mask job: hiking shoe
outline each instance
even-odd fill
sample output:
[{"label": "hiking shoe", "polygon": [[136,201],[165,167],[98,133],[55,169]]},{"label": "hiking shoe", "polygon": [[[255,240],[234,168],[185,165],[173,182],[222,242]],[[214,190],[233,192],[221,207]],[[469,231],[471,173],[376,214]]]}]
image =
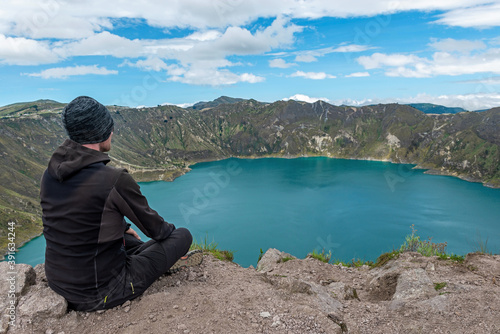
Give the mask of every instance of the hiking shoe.
[{"label": "hiking shoe", "polygon": [[190,251],[189,252],[178,260],[167,272],[168,273],[173,273],[178,272],[181,268],[195,266],[201,264],[203,260],[203,254],[202,250],[198,249]]}]

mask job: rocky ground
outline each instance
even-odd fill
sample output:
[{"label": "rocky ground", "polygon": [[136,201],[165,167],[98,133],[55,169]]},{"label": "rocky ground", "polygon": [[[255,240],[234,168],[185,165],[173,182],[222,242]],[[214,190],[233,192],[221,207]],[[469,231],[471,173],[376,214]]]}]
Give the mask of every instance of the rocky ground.
[{"label": "rocky ground", "polygon": [[[41,264],[34,269],[27,265],[17,265],[15,325],[9,325],[9,298],[0,298],[0,307],[5,310],[1,323],[1,333],[192,333],[439,333],[500,333],[500,255],[468,254],[464,263],[423,256],[417,253],[405,253],[381,267],[372,269],[366,266],[355,268],[327,264],[311,258],[303,259],[281,260],[292,256],[270,248],[264,255],[257,268],[243,268],[233,263],[220,261],[206,254],[202,266],[185,269],[175,274],[164,276],[152,285],[143,296],[114,309],[92,313],[67,311],[65,301],[48,288]],[[7,294],[9,287],[7,262],[1,262],[1,292]]]}]

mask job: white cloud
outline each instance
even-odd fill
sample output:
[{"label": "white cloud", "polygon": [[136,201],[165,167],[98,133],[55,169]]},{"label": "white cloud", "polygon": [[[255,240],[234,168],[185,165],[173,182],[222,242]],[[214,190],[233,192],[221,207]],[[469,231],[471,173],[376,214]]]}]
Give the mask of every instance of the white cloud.
[{"label": "white cloud", "polygon": [[343,45],[333,49],[325,53],[345,53],[360,52],[368,50],[372,48],[372,47],[365,45],[361,45],[352,44],[348,45]]},{"label": "white cloud", "polygon": [[262,54],[278,47],[285,47],[293,43],[295,33],[303,29],[291,23],[279,16],[267,28],[259,30],[252,34],[249,30],[238,27],[230,27],[217,39],[193,43],[189,51],[169,50],[156,51],[158,56],[178,61],[175,74],[169,69],[168,74],[172,76],[169,80],[193,84],[212,85],[216,86],[244,82],[254,83],[264,81],[265,78],[250,73],[236,74],[229,71],[224,67],[238,65],[226,59],[232,55],[245,55]]},{"label": "white cloud", "polygon": [[320,80],[334,78],[336,78],[336,76],[331,75],[327,74],[324,72],[309,72],[297,71],[289,76],[294,77],[303,77],[307,79]]},{"label": "white cloud", "polygon": [[404,98],[378,98],[358,100],[352,99],[331,100],[327,98],[320,98],[312,97],[302,94],[296,94],[288,98],[283,98],[282,101],[295,100],[309,103],[313,103],[319,100],[327,102],[333,105],[366,106],[365,105],[393,103],[407,104],[414,103],[429,103],[451,107],[460,107],[466,110],[472,111],[477,110],[488,109],[500,106],[500,94],[495,92],[491,92],[489,93],[459,94],[457,95],[443,95],[435,96],[427,94],[418,94],[417,96]]},{"label": "white cloud", "polygon": [[132,40],[119,36],[110,33],[106,31],[104,32],[95,34],[86,38],[73,42],[61,44],[60,49],[63,52],[68,56],[80,56],[95,55],[121,57],[138,57],[145,54],[145,49],[149,43],[148,41]]},{"label": "white cloud", "polygon": [[459,81],[459,83],[470,83],[483,84],[487,86],[494,85],[500,85],[500,76],[492,76],[488,77],[485,77],[478,79],[462,81]]},{"label": "white cloud", "polygon": [[368,77],[370,76],[369,72],[357,72],[344,76],[348,78],[353,77]]},{"label": "white cloud", "polygon": [[498,37],[494,38],[493,37],[490,41],[491,44],[494,45],[500,45],[500,36]]},{"label": "white cloud", "polygon": [[306,102],[308,103],[312,103],[316,102],[320,100],[322,101],[329,102],[330,100],[326,98],[320,98],[310,97],[306,95],[302,94],[296,94],[288,98],[284,98],[281,100],[286,101],[293,100]]},{"label": "white cloud", "polygon": [[[234,74],[224,68],[242,64],[230,62],[227,58],[236,55],[247,55],[262,54],[276,48],[290,46],[294,41],[294,34],[302,30],[302,27],[291,24],[289,20],[280,16],[273,21],[269,26],[252,32],[247,29],[239,27],[230,27],[221,33],[210,31],[202,33],[193,33],[185,38],[179,38],[148,40],[130,39],[113,34],[107,31],[95,33],[82,39],[47,42],[41,42],[24,38],[7,38],[0,36],[0,46],[7,46],[0,49],[0,62],[20,64],[40,64],[78,56],[111,56],[119,58],[146,58],[134,62],[127,60],[122,64],[149,70],[159,71],[163,70],[172,76],[171,80],[194,84],[208,84],[221,85],[239,82],[262,82],[264,78],[250,73]],[[201,75],[198,79],[194,75]],[[18,47],[15,43],[23,45]],[[177,65],[167,65],[173,63]]]},{"label": "white cloud", "polygon": [[425,94],[418,94],[417,96],[405,98],[380,98],[359,100],[347,99],[337,100],[329,102],[335,105],[343,105],[359,106],[375,104],[396,103],[404,104],[417,103],[429,103],[446,106],[447,107],[460,107],[466,110],[472,111],[477,110],[488,109],[500,106],[500,93],[474,93],[472,94],[442,95],[436,96]]},{"label": "white cloud", "polygon": [[176,104],[167,102],[160,104],[163,106],[170,105],[177,106],[181,108],[187,108],[192,106],[196,103],[186,103]]},{"label": "white cloud", "polygon": [[214,40],[220,38],[222,34],[219,31],[215,30],[208,30],[210,31],[200,32],[195,32],[185,38],[188,39],[200,41],[207,41]]},{"label": "white cloud", "polygon": [[265,79],[264,77],[260,77],[250,73],[244,73],[240,75],[239,74],[240,80],[240,81],[245,82],[252,83],[256,83],[265,81]]},{"label": "white cloud", "polygon": [[448,39],[438,40],[434,39],[432,43],[428,44],[438,51],[451,52],[470,53],[471,51],[485,49],[486,45],[484,42],[476,40],[475,41],[465,40],[458,40],[447,38]]},{"label": "white cloud", "polygon": [[289,20],[279,15],[268,28],[256,31],[253,36],[249,30],[237,27],[229,27],[221,38],[215,43],[214,47],[220,47],[234,54],[258,54],[270,51],[274,48],[282,47],[290,45],[294,42],[294,34],[303,30],[303,28],[294,24],[291,24]]},{"label": "white cloud", "polygon": [[300,62],[313,62],[317,61],[317,56],[313,56],[312,54],[299,54],[295,57],[295,61]]},{"label": "white cloud", "polygon": [[292,63],[288,63],[284,60],[280,58],[276,59],[273,59],[269,61],[269,67],[274,68],[289,68],[289,67],[297,65],[298,64]]},{"label": "white cloud", "polygon": [[[432,77],[442,75],[453,76],[469,74],[486,73],[500,74],[500,48],[491,48],[484,50],[486,47],[483,42],[460,40],[447,39],[442,41],[434,41],[431,45],[439,49],[449,50],[450,52],[440,51],[434,53],[428,58],[411,55],[374,53],[370,56],[361,56],[356,60],[366,69],[386,68],[386,76],[397,77],[406,77],[421,78]],[[459,53],[451,52],[451,51],[459,51]],[[469,52],[476,50],[473,54]]]},{"label": "white cloud", "polygon": [[[454,26],[458,25],[475,27],[498,26],[498,4],[488,0],[425,0],[405,1],[383,0],[378,1],[360,0],[355,2],[344,0],[311,0],[306,2],[293,0],[217,1],[195,0],[160,2],[152,0],[122,0],[118,7],[115,2],[106,2],[95,0],[70,1],[66,0],[3,0],[0,12],[0,64],[33,65],[52,63],[78,56],[108,56],[134,59],[123,63],[147,70],[164,71],[171,76],[171,80],[195,84],[208,84],[213,81],[217,85],[238,82],[260,82],[265,78],[249,73],[233,73],[226,68],[237,65],[229,57],[262,54],[289,47],[295,43],[296,34],[306,28],[293,23],[296,18],[314,19],[324,17],[342,18],[377,16],[390,23],[390,14],[406,11],[442,11],[438,23]],[[416,58],[393,69],[394,59],[388,59],[392,54],[380,59],[366,58],[364,62],[373,68],[388,67],[386,74],[394,76],[428,76],[434,69],[434,59]],[[366,51],[372,47],[348,43],[322,49],[287,53],[269,65],[283,68],[293,64],[284,57],[295,56],[295,62],[312,62],[329,53],[352,53]],[[139,20],[154,28],[162,28],[167,36],[170,30],[189,31],[189,36],[151,40],[143,39],[129,39],[114,33],[116,27],[136,24]],[[335,77],[322,72],[316,73],[295,72],[296,76],[318,79]],[[261,27],[253,25],[260,18],[275,18],[271,25]],[[479,50],[479,44],[467,46],[463,44],[461,48]],[[435,46],[442,49],[451,46],[442,41]],[[468,64],[464,59],[459,65]],[[213,80],[209,80],[209,75],[214,75]],[[497,65],[489,61],[488,65]]]},{"label": "white cloud", "polygon": [[292,52],[290,54],[295,56],[295,61],[300,62],[315,62],[319,58],[332,53],[352,53],[361,52],[371,49],[373,48],[367,45],[348,44],[344,44],[346,45],[341,45],[337,47],[329,47],[320,49],[312,50],[304,50]]},{"label": "white cloud", "polygon": [[416,103],[424,101],[428,101],[425,103],[432,103],[452,107],[460,107],[471,111],[484,109],[488,109],[500,106],[500,94],[496,93],[479,93],[475,94],[444,95],[436,96],[431,96],[424,93],[413,98],[407,99],[408,103]]},{"label": "white cloud", "polygon": [[200,85],[209,85],[214,86],[231,85],[240,82],[255,83],[264,81],[265,77],[260,77],[249,73],[237,74],[231,72],[225,69],[219,70],[212,68],[204,69],[206,68],[192,68],[185,70],[178,68],[176,68],[177,74],[173,75],[174,72],[168,72],[171,76],[166,80],[177,82]]},{"label": "white cloud", "polygon": [[166,70],[171,68],[171,66],[167,65],[165,62],[160,59],[156,57],[150,57],[144,60],[138,60],[137,62],[133,63],[127,60],[121,65],[119,66],[123,66],[125,65],[138,68],[143,69],[147,71],[155,71],[157,72],[162,70]]},{"label": "white cloud", "polygon": [[[0,16],[0,20],[4,20],[9,23],[0,33],[28,37],[36,39],[48,38],[63,39],[78,39],[88,37],[105,29],[112,29],[113,25],[109,19],[112,16],[93,15],[90,8],[83,8],[80,12],[76,8],[85,4],[84,0],[79,3],[66,4],[61,0],[49,0],[45,1],[27,0],[23,1],[9,0],[4,0]],[[55,6],[45,6],[51,4]]]},{"label": "white cloud", "polygon": [[456,26],[470,28],[470,27],[479,28],[496,27],[500,25],[500,3],[493,1],[489,3],[484,3],[474,7],[467,7],[457,8],[442,14],[440,19],[435,22],[450,26]]},{"label": "white cloud", "polygon": [[39,73],[26,73],[25,75],[36,77],[40,77],[44,79],[49,79],[53,78],[60,79],[64,79],[70,76],[85,75],[93,74],[96,75],[103,75],[118,74],[118,71],[114,70],[109,70],[103,67],[99,67],[96,65],[91,65],[89,66],[61,67],[44,70]]},{"label": "white cloud", "polygon": [[379,53],[375,53],[370,56],[361,56],[356,60],[366,69],[372,69],[379,68],[384,66],[395,67],[399,67],[418,62],[420,59],[419,57],[412,55],[394,54],[390,55]]},{"label": "white cloud", "polygon": [[0,34],[0,63],[12,65],[29,65],[53,63],[58,61],[62,58],[55,51],[50,48],[50,44],[47,42],[28,39],[21,37],[7,37]]},{"label": "white cloud", "polygon": [[[423,0],[405,1],[383,0],[376,1],[368,0],[351,1],[343,0],[317,0],[301,1],[291,0],[215,1],[197,0],[160,2],[153,0],[122,0],[118,5],[113,1],[87,0],[76,1],[60,0],[48,0],[44,1],[30,0],[2,0],[2,11],[0,11],[0,33],[11,36],[42,38],[78,39],[88,37],[98,32],[111,29],[125,20],[145,20],[148,25],[167,29],[176,28],[189,28],[202,31],[211,31],[211,29],[224,29],[231,26],[245,26],[259,18],[269,18],[285,15],[292,19],[297,18],[314,19],[324,17],[346,18],[355,17],[370,17],[378,15],[385,15],[414,10],[427,12],[434,11],[444,11],[437,23],[454,26],[475,27],[498,26],[500,14],[499,4],[490,0]],[[209,34],[195,31],[194,38],[214,38]]]}]

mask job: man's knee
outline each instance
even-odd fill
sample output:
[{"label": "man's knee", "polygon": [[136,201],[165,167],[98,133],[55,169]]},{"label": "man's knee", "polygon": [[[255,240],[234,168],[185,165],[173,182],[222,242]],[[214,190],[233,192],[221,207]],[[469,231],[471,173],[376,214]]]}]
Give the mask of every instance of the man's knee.
[{"label": "man's knee", "polygon": [[187,245],[191,245],[193,239],[192,235],[188,229],[184,228],[180,227],[182,228],[178,228],[175,230],[179,235],[179,237],[186,241]]}]

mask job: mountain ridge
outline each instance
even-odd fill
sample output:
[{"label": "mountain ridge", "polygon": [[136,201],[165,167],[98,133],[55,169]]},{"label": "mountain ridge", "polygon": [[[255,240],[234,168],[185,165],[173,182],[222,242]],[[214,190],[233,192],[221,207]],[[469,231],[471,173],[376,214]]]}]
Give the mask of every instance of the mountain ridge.
[{"label": "mountain ridge", "polygon": [[442,114],[450,113],[452,114],[462,112],[468,112],[468,111],[462,108],[458,107],[447,107],[445,106],[428,103],[409,103],[411,104],[406,104],[425,113]]}]

